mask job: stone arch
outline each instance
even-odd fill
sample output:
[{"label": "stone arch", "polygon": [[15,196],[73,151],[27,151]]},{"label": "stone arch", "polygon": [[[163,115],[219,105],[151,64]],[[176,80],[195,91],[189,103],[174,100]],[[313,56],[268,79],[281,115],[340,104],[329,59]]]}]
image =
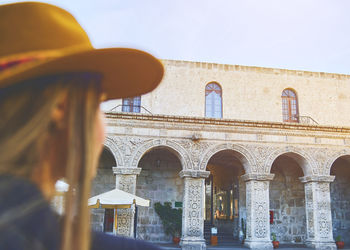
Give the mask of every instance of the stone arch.
[{"label": "stone arch", "polygon": [[124,159],[117,145],[113,140],[112,138],[108,137],[106,137],[104,144],[105,147],[113,154],[115,161],[117,164],[116,168],[117,167],[121,167],[124,166]]},{"label": "stone arch", "polygon": [[273,162],[281,155],[291,153],[291,157],[297,162],[302,169],[305,176],[308,175],[317,174],[317,165],[312,157],[307,153],[301,149],[293,146],[286,146],[276,150],[269,155],[266,161],[265,166],[266,172],[270,173]]},{"label": "stone arch", "polygon": [[254,158],[250,152],[245,148],[242,146],[236,144],[227,143],[223,144],[216,145],[210,148],[204,153],[202,158],[200,162],[200,170],[206,171],[205,170],[207,165],[211,157],[215,155],[217,153],[224,150],[231,150],[236,152],[239,153],[238,156],[239,159],[243,165],[246,174],[249,173],[253,172],[256,166],[256,162]]},{"label": "stone arch", "polygon": [[330,157],[328,159],[325,164],[325,166],[324,173],[330,175],[331,168],[334,162],[339,158],[345,156],[349,156],[350,158],[350,149],[347,148],[337,152]]},{"label": "stone arch", "polygon": [[162,140],[156,139],[158,140],[153,140],[142,145],[132,154],[131,161],[131,166],[129,167],[137,168],[138,164],[142,157],[144,155],[151,150],[155,148],[162,147],[168,148],[169,149],[177,156],[181,163],[183,171],[184,170],[191,169],[192,167],[191,161],[189,156],[186,150],[178,144],[176,142],[168,140]]}]

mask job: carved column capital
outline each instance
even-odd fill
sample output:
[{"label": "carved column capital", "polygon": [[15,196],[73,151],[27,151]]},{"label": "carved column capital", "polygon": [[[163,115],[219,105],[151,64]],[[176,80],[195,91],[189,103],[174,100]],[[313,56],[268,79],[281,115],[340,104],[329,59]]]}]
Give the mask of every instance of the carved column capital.
[{"label": "carved column capital", "polygon": [[251,173],[243,175],[240,178],[245,182],[253,180],[260,181],[269,181],[273,180],[274,176],[275,176],[274,174],[256,173]]},{"label": "carved column capital", "polygon": [[142,169],[140,168],[135,168],[119,167],[113,167],[113,173],[116,175],[139,175]]},{"label": "carved column capital", "polygon": [[184,170],[180,172],[179,175],[182,178],[186,177],[195,178],[206,178],[210,175],[210,171],[206,171],[194,170],[195,171],[189,170]]},{"label": "carved column capital", "polygon": [[302,183],[313,182],[323,182],[330,183],[334,181],[335,177],[336,176],[320,175],[311,175],[307,176],[304,176],[299,178],[299,179]]}]

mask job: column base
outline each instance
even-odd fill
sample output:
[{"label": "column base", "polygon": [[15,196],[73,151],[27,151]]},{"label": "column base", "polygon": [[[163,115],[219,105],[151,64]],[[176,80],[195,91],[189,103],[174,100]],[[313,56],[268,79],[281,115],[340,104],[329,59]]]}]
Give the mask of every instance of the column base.
[{"label": "column base", "polygon": [[336,250],[337,248],[335,242],[330,241],[326,242],[318,241],[306,241],[306,245],[311,248],[323,250]]},{"label": "column base", "polygon": [[271,241],[261,240],[262,241],[256,240],[248,240],[246,239],[244,243],[244,245],[250,249],[256,249],[254,250],[265,249],[272,250],[273,248],[272,242]]},{"label": "column base", "polygon": [[206,244],[204,238],[203,240],[197,239],[182,239],[180,243],[182,250],[206,250]]}]

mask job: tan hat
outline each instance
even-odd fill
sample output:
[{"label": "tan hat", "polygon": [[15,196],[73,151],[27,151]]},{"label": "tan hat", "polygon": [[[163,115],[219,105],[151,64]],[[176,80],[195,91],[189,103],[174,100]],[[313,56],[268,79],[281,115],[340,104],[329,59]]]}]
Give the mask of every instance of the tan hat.
[{"label": "tan hat", "polygon": [[0,89],[22,81],[46,75],[74,72],[97,72],[103,75],[102,85],[108,99],[137,96],[155,89],[162,79],[164,70],[161,62],[151,55],[145,52],[136,49],[120,48],[93,49],[86,33],[72,15],[61,8],[48,4],[36,2],[25,2],[4,5],[0,5]]}]

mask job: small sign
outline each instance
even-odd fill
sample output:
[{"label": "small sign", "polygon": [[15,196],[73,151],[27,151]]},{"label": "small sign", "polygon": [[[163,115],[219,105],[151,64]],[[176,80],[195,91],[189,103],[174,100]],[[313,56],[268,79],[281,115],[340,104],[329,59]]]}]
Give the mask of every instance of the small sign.
[{"label": "small sign", "polygon": [[211,229],[211,233],[212,235],[216,235],[217,233],[217,228],[216,227],[212,227]]},{"label": "small sign", "polygon": [[175,202],[175,208],[182,208],[183,204],[183,202]]}]

